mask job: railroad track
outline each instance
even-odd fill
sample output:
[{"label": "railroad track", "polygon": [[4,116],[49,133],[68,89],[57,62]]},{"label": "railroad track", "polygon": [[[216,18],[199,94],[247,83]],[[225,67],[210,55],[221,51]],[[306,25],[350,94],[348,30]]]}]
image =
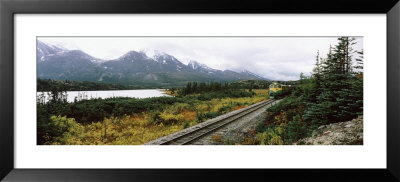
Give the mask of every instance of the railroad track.
[{"label": "railroad track", "polygon": [[[216,121],[210,122],[206,124],[195,126],[190,130],[183,131],[178,135],[167,138],[162,139],[155,143],[153,144],[164,145],[186,145],[190,144],[199,139],[228,124],[234,122],[243,117],[257,110],[262,107],[266,106],[266,105],[274,103],[275,99],[270,99],[265,101],[264,101],[250,106],[242,109],[236,113],[222,119],[217,119]],[[152,144],[154,143],[150,143],[148,144]]]}]

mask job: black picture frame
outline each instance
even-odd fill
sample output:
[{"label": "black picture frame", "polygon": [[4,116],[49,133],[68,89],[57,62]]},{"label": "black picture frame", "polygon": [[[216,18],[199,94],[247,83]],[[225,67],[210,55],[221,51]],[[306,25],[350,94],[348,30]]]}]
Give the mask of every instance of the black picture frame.
[{"label": "black picture frame", "polygon": [[[7,181],[222,181],[228,180],[247,181],[257,180],[282,181],[395,181],[400,181],[400,152],[399,95],[400,42],[399,31],[400,3],[396,0],[379,1],[375,0],[336,0],[332,1],[312,0],[295,1],[291,0],[249,0],[245,1],[235,0],[167,0],[88,0],[0,0],[0,100],[0,179]],[[381,98],[387,100],[387,169],[229,169],[97,169],[14,169],[14,56],[14,14],[30,14],[32,13],[66,13],[70,14],[103,13],[208,13],[317,13],[378,13],[387,14],[387,98]]]}]

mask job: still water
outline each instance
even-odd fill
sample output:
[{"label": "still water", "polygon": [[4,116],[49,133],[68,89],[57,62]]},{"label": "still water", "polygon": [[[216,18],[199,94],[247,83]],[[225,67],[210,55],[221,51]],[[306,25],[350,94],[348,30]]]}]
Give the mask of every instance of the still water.
[{"label": "still water", "polygon": [[[163,93],[164,89],[144,89],[142,90],[119,90],[97,91],[68,91],[67,94],[67,101],[70,102],[74,102],[75,97],[79,100],[89,99],[94,98],[102,98],[123,97],[140,98],[161,97],[163,96],[170,97],[169,95]],[[45,101],[46,103],[48,96],[48,92],[37,92],[37,96],[42,95],[40,94],[44,93]]]}]

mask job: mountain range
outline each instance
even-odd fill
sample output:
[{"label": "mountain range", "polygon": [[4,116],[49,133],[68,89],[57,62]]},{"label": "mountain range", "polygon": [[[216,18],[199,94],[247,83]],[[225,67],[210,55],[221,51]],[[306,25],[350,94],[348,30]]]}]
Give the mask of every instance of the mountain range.
[{"label": "mountain range", "polygon": [[38,40],[37,43],[37,77],[41,78],[59,80],[84,81],[111,83],[149,87],[163,87],[180,86],[184,85],[189,81],[212,81],[225,82],[245,80],[269,80],[249,71],[245,70],[241,72],[237,72],[230,70],[219,70],[211,68],[206,65],[193,60],[186,65],[181,62],[173,56],[165,53],[156,51],[153,57],[148,57],[144,52],[130,51],[116,59],[110,60],[104,60],[96,58],[80,50],[69,50],[62,47],[47,44]]}]

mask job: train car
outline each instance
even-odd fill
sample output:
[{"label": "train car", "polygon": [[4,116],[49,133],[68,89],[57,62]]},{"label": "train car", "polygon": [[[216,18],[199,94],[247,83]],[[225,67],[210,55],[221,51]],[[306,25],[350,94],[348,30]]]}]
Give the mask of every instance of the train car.
[{"label": "train car", "polygon": [[276,82],[273,82],[269,87],[269,94],[270,98],[275,98],[282,97],[289,94],[290,92],[294,87],[290,85],[286,85],[280,84]]}]

